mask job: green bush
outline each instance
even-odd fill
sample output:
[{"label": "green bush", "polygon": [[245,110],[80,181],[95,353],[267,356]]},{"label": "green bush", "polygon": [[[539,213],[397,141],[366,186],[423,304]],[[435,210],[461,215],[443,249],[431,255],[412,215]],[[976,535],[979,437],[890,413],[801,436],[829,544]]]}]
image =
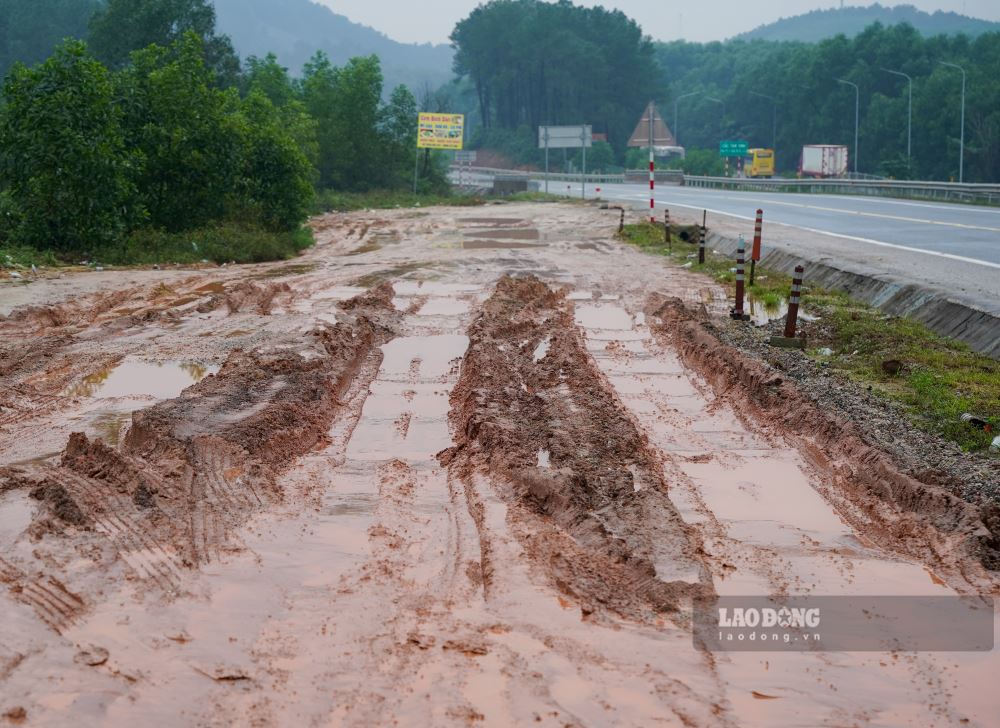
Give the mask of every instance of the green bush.
[{"label": "green bush", "polygon": [[87,54],[84,44],[72,40],[59,48],[47,61],[30,69],[17,64],[3,86],[6,103],[0,123],[0,175],[19,214],[11,238],[19,244],[62,251],[81,251],[110,242],[125,233],[142,216],[133,179],[139,158],[125,144],[121,128],[121,110],[115,99],[110,75],[106,68]]},{"label": "green bush", "polygon": [[307,228],[301,227],[291,231],[272,232],[231,223],[225,223],[179,234],[147,229],[136,231],[120,245],[107,246],[96,253],[95,258],[103,263],[116,264],[196,263],[205,260],[220,264],[229,262],[253,263],[292,258],[313,244],[312,232]]}]

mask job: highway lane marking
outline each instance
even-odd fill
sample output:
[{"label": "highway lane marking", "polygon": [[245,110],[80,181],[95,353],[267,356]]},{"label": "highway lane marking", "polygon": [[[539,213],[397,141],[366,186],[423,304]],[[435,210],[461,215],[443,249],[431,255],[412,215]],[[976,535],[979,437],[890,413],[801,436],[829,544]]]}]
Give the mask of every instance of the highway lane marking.
[{"label": "highway lane marking", "polygon": [[[773,224],[814,233],[885,247],[911,252],[926,254],[958,261],[1000,269],[1000,264],[953,254],[901,245],[867,238],[843,234],[786,223],[773,221],[769,224]],[[682,203],[670,202],[669,204],[693,210],[704,210],[711,213],[748,221],[756,219],[754,217],[744,216],[702,206],[687,205]],[[631,194],[630,199],[645,200],[644,196]]]},{"label": "highway lane marking", "polygon": [[[814,205],[776,200],[768,198],[767,203],[788,207],[838,213],[846,215],[883,219],[897,221],[957,228],[1000,233],[1000,228],[962,223],[942,221],[908,217],[888,214]],[[716,198],[742,202],[743,198],[723,195]],[[678,194],[672,191],[664,194]],[[665,204],[670,204],[665,199]]]}]

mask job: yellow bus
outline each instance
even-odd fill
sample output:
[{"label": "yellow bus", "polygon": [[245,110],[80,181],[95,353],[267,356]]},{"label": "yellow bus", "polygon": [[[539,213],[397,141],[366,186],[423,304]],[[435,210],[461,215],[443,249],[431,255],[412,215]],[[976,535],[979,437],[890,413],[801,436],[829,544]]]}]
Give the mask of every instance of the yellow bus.
[{"label": "yellow bus", "polygon": [[770,178],[774,176],[775,172],[775,161],[773,149],[754,148],[748,150],[748,153],[744,160],[744,172],[747,177],[754,178]]}]

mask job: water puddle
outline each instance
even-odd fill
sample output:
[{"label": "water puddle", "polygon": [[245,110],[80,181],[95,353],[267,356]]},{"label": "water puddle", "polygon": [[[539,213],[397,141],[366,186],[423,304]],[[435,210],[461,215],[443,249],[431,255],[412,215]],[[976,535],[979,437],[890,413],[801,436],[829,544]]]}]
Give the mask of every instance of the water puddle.
[{"label": "water puddle", "polygon": [[486,230],[464,233],[465,237],[471,238],[499,239],[504,240],[539,240],[540,236],[538,230],[533,228],[517,228],[509,229]]},{"label": "water puddle", "polygon": [[69,388],[65,394],[71,397],[113,398],[120,397],[148,397],[160,400],[174,398],[188,387],[200,381],[206,376],[218,371],[219,365],[190,362],[151,362],[127,358],[116,366],[91,374]]},{"label": "water puddle", "polygon": [[34,509],[34,505],[26,490],[12,490],[0,494],[0,554],[8,553],[19,537],[30,524]]},{"label": "water puddle", "polygon": [[576,323],[584,328],[598,330],[611,330],[630,331],[633,326],[633,318],[629,313],[619,306],[613,305],[591,304],[593,305],[576,305],[575,310]]},{"label": "water puddle", "polygon": [[259,273],[249,276],[253,280],[262,280],[309,273],[314,271],[319,267],[319,263],[303,263],[288,265]]},{"label": "water puddle", "polygon": [[463,249],[470,250],[501,249],[522,249],[546,247],[542,244],[516,242],[500,240],[465,240],[462,244]]},{"label": "water puddle", "polygon": [[432,297],[420,307],[416,314],[420,316],[459,316],[468,313],[471,307],[469,302],[465,300],[442,297]]},{"label": "water puddle", "polygon": [[527,220],[515,218],[491,217],[471,217],[469,218],[461,218],[457,221],[460,225],[469,226],[508,226],[517,227],[529,225]]},{"label": "water puddle", "polygon": [[750,315],[752,323],[758,326],[763,326],[774,320],[782,320],[786,317],[788,309],[788,304],[787,299],[783,299],[776,304],[769,305],[761,301],[758,301],[749,295],[747,313]]}]

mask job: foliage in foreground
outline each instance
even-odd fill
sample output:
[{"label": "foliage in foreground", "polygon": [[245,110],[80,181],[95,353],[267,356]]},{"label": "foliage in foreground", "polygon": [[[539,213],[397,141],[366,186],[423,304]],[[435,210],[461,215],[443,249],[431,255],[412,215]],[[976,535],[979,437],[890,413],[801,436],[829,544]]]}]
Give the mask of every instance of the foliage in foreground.
[{"label": "foliage in foreground", "polygon": [[[986,451],[1000,428],[1000,362],[971,350],[964,343],[940,336],[918,322],[885,314],[842,293],[806,285],[802,309],[819,318],[811,327],[809,355],[861,383],[872,386],[874,392],[903,404],[913,423],[921,429],[940,435],[969,451]],[[671,251],[665,244],[662,225],[642,224],[625,226],[624,239],[649,252],[667,256],[678,265],[686,263],[695,246],[675,242]],[[791,282],[789,276],[758,266],[756,286],[749,288],[750,294],[763,303],[777,303],[787,297]],[[734,260],[709,253],[703,266],[693,259],[691,269],[706,274],[732,290],[734,280],[731,270]],[[995,424],[993,432],[987,432],[960,421],[966,411],[986,418]],[[887,373],[881,363],[890,360],[902,361],[904,367],[897,375]],[[818,352],[829,347],[833,353],[827,357]]]}]

